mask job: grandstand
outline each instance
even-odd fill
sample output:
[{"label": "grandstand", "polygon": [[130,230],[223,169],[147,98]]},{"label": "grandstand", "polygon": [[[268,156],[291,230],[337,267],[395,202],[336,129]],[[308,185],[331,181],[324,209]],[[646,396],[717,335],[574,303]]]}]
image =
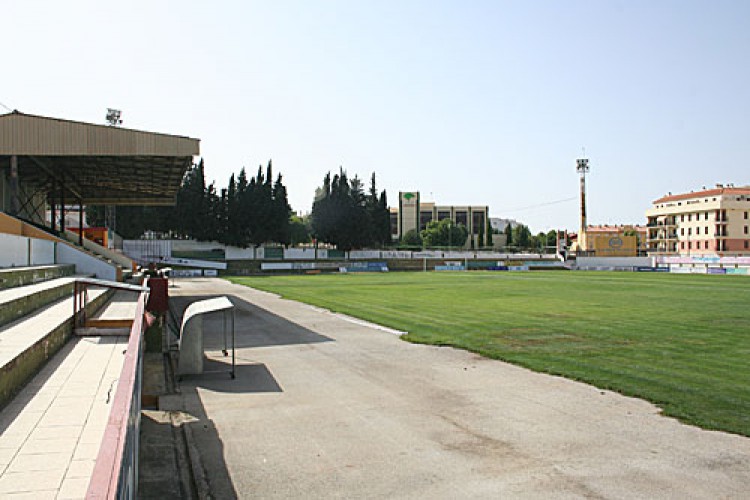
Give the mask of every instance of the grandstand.
[{"label": "grandstand", "polygon": [[[31,115],[16,111],[0,116],[0,497],[15,495],[34,497],[134,497],[137,486],[137,447],[140,412],[141,371],[146,287],[140,285],[132,259],[83,238],[83,231],[72,232],[54,215],[57,208],[77,204],[81,214],[85,205],[172,205],[183,176],[200,150],[197,139]],[[51,224],[46,226],[46,210],[52,210]]]}]

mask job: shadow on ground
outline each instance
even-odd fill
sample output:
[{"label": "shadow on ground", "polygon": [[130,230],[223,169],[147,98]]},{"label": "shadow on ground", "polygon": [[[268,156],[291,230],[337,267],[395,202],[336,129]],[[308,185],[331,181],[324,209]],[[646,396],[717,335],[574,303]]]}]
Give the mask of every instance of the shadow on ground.
[{"label": "shadow on ground", "polygon": [[200,375],[184,375],[181,384],[182,388],[197,387],[208,389],[216,392],[233,393],[273,393],[284,392],[266,366],[261,363],[248,362],[238,357],[235,369],[236,378],[232,380],[229,375],[231,370],[231,357],[226,357],[222,359],[215,359],[209,358],[204,360],[204,367],[205,373]]},{"label": "shadow on ground", "polygon": [[[199,375],[184,375],[179,384],[181,393],[160,398],[160,410],[171,411],[171,422],[160,420],[158,415],[150,416],[147,424],[154,435],[161,435],[163,440],[168,440],[169,433],[166,426],[170,426],[174,434],[175,425],[180,425],[184,438],[184,460],[181,459],[180,444],[175,442],[176,457],[173,468],[189,472],[195,497],[229,499],[238,498],[224,458],[224,444],[213,422],[205,410],[199,391],[204,389],[215,392],[233,394],[279,393],[283,390],[267,366],[248,359],[248,352],[241,352],[236,356],[235,379],[231,379],[231,332],[229,332],[227,357],[221,354],[225,346],[224,333],[225,317],[222,312],[206,315],[203,321],[204,349],[208,354],[204,359],[204,373]],[[235,296],[227,296],[234,306],[236,349],[262,348],[277,346],[331,342],[331,338],[321,335]],[[170,307],[178,330],[186,308],[193,302],[221,295],[170,296]],[[166,498],[178,494],[178,485],[157,485],[158,479],[153,477],[153,492],[161,492],[149,498]],[[152,442],[154,455],[163,452]]]},{"label": "shadow on ground", "polygon": [[[331,338],[321,335],[235,296],[227,295],[235,307],[235,320],[236,348],[266,347],[299,344],[308,344],[333,341]],[[205,350],[219,350],[223,348],[223,312],[208,315],[204,321],[205,339]],[[183,312],[192,302],[223,296],[214,294],[212,295],[180,296],[170,296],[170,306],[174,314],[177,325],[181,324]]]}]

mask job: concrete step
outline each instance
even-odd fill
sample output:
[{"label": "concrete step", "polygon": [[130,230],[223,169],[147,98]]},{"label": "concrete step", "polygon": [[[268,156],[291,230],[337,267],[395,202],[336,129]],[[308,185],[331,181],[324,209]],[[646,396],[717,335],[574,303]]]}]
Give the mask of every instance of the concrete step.
[{"label": "concrete step", "polygon": [[93,327],[88,326],[76,328],[74,332],[76,336],[83,337],[93,337],[116,336],[129,336],[131,328],[129,327]]},{"label": "concrete step", "polygon": [[5,268],[0,270],[0,290],[37,283],[61,277],[72,276],[75,272],[75,266],[72,264],[59,264],[55,265],[50,265],[27,267]]},{"label": "concrete step", "polygon": [[[73,298],[72,293],[68,296],[46,305],[19,319],[0,327],[0,407],[6,403],[71,337],[73,330]],[[87,314],[93,315],[105,302],[112,295],[112,291],[93,287],[88,290],[89,303],[87,307]]]},{"label": "concrete step", "polygon": [[0,290],[0,326],[4,325],[23,317],[38,309],[67,296],[73,297],[75,277],[63,277],[18,287]]}]

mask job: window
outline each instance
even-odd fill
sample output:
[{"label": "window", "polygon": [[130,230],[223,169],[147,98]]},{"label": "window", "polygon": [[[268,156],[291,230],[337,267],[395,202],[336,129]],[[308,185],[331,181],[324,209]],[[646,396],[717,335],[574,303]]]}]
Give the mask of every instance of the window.
[{"label": "window", "polygon": [[465,211],[456,211],[455,216],[455,223],[457,224],[461,224],[467,227],[468,229],[468,213]]},{"label": "window", "polygon": [[708,235],[709,233],[709,226],[705,226],[704,230],[704,234]]},{"label": "window", "polygon": [[746,212],[748,211],[744,212],[744,219],[746,219],[747,221],[748,217],[748,212]]},{"label": "window", "polygon": [[682,247],[680,248],[684,250],[685,248],[685,242],[681,242],[680,246]]},{"label": "window", "polygon": [[684,227],[682,228],[680,228],[680,232],[681,236],[684,236]]},{"label": "window", "polygon": [[684,219],[684,214],[682,214],[681,217],[681,222],[684,222],[685,218]]},{"label": "window", "polygon": [[692,221],[691,220],[691,214],[688,214],[688,222]]},{"label": "window", "polygon": [[450,219],[451,216],[450,211],[444,211],[440,210],[442,211],[438,211],[438,221],[445,219]]},{"label": "window", "polygon": [[699,235],[700,233],[700,227],[696,227],[696,235]]},{"label": "window", "polygon": [[745,240],[744,243],[744,248],[747,249],[750,247],[749,243],[750,243],[749,241]]},{"label": "window", "polygon": [[473,234],[479,234],[481,228],[481,232],[485,232],[485,216],[484,212],[472,212],[472,222]]},{"label": "window", "polygon": [[427,224],[433,220],[433,215],[432,211],[420,211],[420,226],[419,231],[423,230],[426,228]]},{"label": "window", "polygon": [[748,226],[744,226],[744,234],[748,234]]},{"label": "window", "polygon": [[692,249],[692,242],[688,241],[688,248],[689,250]]},{"label": "window", "polygon": [[689,237],[692,233],[692,229],[690,228],[688,228],[688,235]]},{"label": "window", "polygon": [[706,212],[705,211],[704,220],[708,220],[709,216],[709,214],[710,213]]},{"label": "window", "polygon": [[709,247],[709,242],[707,241],[705,241],[704,248],[707,250]]}]

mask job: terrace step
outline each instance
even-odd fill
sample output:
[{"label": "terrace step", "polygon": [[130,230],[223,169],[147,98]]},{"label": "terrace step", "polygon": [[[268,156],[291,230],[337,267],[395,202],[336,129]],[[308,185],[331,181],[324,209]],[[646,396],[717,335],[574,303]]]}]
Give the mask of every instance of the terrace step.
[{"label": "terrace step", "polygon": [[138,294],[128,291],[118,290],[112,295],[107,304],[100,308],[94,316],[86,319],[84,326],[76,328],[75,335],[89,336],[128,335],[134,320],[138,298]]},{"label": "terrace step", "polygon": [[[71,337],[73,330],[73,299],[71,290],[70,296],[62,298],[37,309],[21,318],[0,327],[0,407],[8,402],[24,385],[67,341]],[[105,302],[112,292],[104,289],[91,287],[88,292],[89,300],[86,313],[93,314]]]},{"label": "terrace step", "polygon": [[54,265],[49,265],[26,267],[6,268],[0,269],[0,290],[32,284],[63,277],[70,276],[76,273],[74,264],[56,264]]},{"label": "terrace step", "polygon": [[37,283],[0,290],[0,326],[7,324],[31,313],[35,310],[45,306],[66,296],[72,297],[74,288],[75,277],[61,277]]},{"label": "terrace step", "polygon": [[127,337],[131,331],[131,327],[80,327],[75,329],[75,335],[81,337],[95,337],[118,336],[122,336]]}]

